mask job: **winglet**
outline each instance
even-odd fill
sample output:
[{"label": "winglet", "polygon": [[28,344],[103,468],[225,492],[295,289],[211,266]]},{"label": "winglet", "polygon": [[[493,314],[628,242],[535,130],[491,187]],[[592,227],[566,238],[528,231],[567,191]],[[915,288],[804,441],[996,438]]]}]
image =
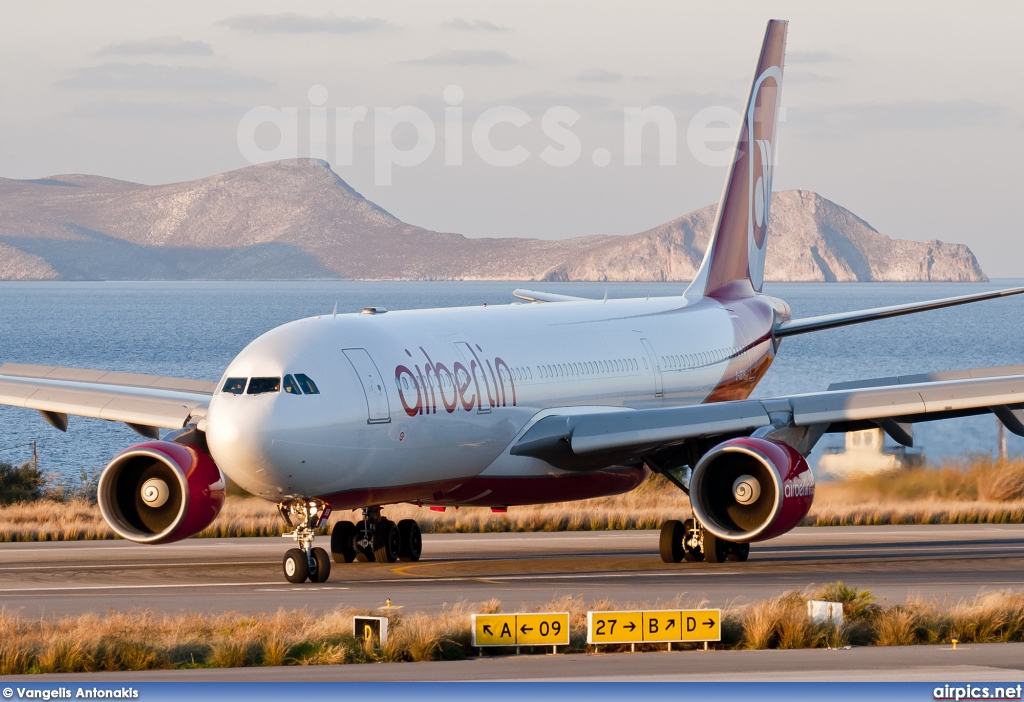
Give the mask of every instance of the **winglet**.
[{"label": "winglet", "polygon": [[731,166],[726,179],[709,245],[697,275],[684,294],[691,299],[706,296],[721,298],[745,297],[761,291],[763,281],[766,241],[777,139],[777,123],[780,103],[787,25],[785,20],[769,20],[754,79],[743,116]]}]

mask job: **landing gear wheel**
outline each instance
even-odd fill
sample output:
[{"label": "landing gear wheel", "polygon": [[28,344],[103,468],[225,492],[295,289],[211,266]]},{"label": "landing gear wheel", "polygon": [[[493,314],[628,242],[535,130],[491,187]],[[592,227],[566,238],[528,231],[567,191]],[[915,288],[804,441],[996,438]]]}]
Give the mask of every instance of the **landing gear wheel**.
[{"label": "landing gear wheel", "polygon": [[376,562],[394,562],[398,560],[401,547],[401,539],[398,526],[389,520],[382,519],[376,526],[373,542],[373,551]]},{"label": "landing gear wheel", "polygon": [[683,559],[688,562],[699,562],[704,560],[703,546],[703,542],[700,530],[693,519],[688,519],[683,522],[683,546],[684,552]]},{"label": "landing gear wheel", "polygon": [[[355,535],[355,542],[356,560],[363,562],[371,562],[376,561],[373,546],[373,539],[366,535],[376,533],[372,522],[365,520],[361,520],[355,524],[356,537]],[[367,542],[367,546],[361,545]],[[379,529],[379,523],[377,528]]]},{"label": "landing gear wheel", "polygon": [[356,557],[357,553],[357,549],[355,545],[356,533],[356,529],[355,525],[348,521],[339,521],[334,525],[331,535],[331,551],[335,563],[351,563]]},{"label": "landing gear wheel", "polygon": [[327,581],[330,575],[331,567],[331,558],[325,549],[318,547],[312,549],[312,554],[313,560],[316,565],[316,571],[309,574],[309,581],[317,583],[323,583]]},{"label": "landing gear wheel", "polygon": [[732,561],[745,561],[749,558],[750,547],[750,543],[730,543],[728,547],[728,553],[727,560]]},{"label": "landing gear wheel", "polygon": [[415,562],[419,560],[422,552],[422,538],[420,528],[415,520],[407,519],[401,520],[398,524],[398,528],[400,540],[399,560]]},{"label": "landing gear wheel", "polygon": [[683,523],[678,520],[669,520],[664,523],[661,528],[659,543],[660,556],[663,562],[668,563],[678,563],[682,561],[684,556],[684,547],[683,543],[684,533]]},{"label": "landing gear wheel", "polygon": [[307,579],[309,572],[306,555],[300,548],[292,548],[287,551],[284,557],[283,564],[283,570],[287,581],[291,583],[298,584],[302,583]]},{"label": "landing gear wheel", "polygon": [[703,536],[703,547],[705,560],[710,563],[724,563],[728,555],[730,543],[705,530]]}]

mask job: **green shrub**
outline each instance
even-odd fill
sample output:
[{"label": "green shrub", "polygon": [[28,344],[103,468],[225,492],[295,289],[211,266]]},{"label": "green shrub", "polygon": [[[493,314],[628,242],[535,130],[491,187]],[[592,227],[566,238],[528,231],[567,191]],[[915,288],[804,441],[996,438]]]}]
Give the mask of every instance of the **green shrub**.
[{"label": "green shrub", "polygon": [[19,502],[29,502],[38,500],[43,496],[44,479],[40,472],[30,463],[25,463],[20,468],[8,463],[0,463],[0,504],[11,504]]}]

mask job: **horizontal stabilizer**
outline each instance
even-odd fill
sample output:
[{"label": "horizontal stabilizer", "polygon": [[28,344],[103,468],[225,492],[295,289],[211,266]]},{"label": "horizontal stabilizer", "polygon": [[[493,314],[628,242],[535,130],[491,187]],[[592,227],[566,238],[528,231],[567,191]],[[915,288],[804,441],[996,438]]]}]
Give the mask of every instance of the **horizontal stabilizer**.
[{"label": "horizontal stabilizer", "polygon": [[1024,293],[1024,287],[1006,289],[920,302],[902,304],[863,310],[824,315],[785,322],[776,327],[774,333],[777,338],[817,331],[924,311]]}]

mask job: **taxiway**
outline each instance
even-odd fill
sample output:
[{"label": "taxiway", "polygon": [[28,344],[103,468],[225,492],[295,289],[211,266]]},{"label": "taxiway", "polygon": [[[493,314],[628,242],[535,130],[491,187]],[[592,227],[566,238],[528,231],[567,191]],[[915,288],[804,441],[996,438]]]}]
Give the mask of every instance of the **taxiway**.
[{"label": "taxiway", "polygon": [[722,607],[757,600],[811,584],[839,580],[870,591],[880,600],[903,601],[910,595],[946,600],[972,597],[983,591],[1024,590],[1024,525],[937,525],[913,526],[801,528],[765,544],[754,544],[748,562],[664,564],[657,554],[658,534],[651,531],[464,534],[424,535],[424,558],[418,562],[334,564],[330,580],[323,585],[286,583],[281,572],[281,557],[291,542],[280,538],[195,539],[164,546],[146,546],[120,541],[98,541],[0,544],[0,607],[32,617],[52,617],[89,612],[142,609],[164,612],[268,612],[285,609],[379,608],[388,599],[408,611],[435,611],[460,601],[472,603],[498,598],[506,611],[535,608],[562,597],[581,597],[587,602],[606,599],[622,605],[668,603]]}]

